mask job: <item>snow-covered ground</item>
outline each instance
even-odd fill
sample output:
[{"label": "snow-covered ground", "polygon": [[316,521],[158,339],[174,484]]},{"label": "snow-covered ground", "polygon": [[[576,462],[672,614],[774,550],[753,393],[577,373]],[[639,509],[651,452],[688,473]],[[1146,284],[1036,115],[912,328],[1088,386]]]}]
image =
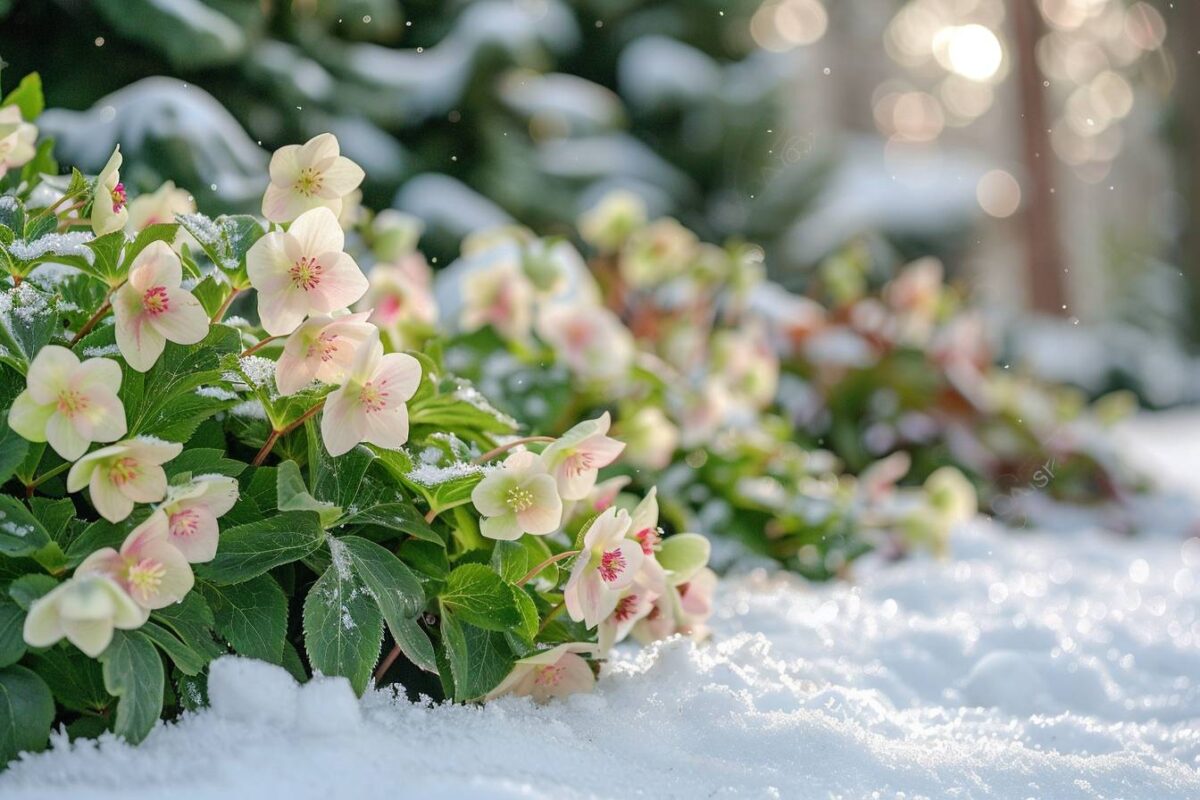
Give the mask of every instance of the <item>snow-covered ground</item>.
[{"label": "snow-covered ground", "polygon": [[[322,798],[345,797],[432,798],[1009,798],[1189,800],[1200,796],[1200,540],[1153,533],[1134,539],[1094,530],[1055,534],[1005,530],[983,520],[959,533],[947,562],[921,558],[894,565],[863,564],[859,584],[813,587],[786,575],[755,571],[726,581],[719,595],[712,643],[669,642],[645,651],[624,651],[609,666],[595,693],[542,707],[509,698],[482,708],[411,704],[379,691],[358,702],[336,681],[319,682],[299,690],[272,667],[232,660],[218,664],[211,688],[214,708],[158,730],[138,749],[111,740],[70,746],[63,740],[47,753],[25,759],[0,778],[0,798]],[[1200,462],[1200,425],[1152,421],[1126,432],[1157,469],[1185,470]]]}]

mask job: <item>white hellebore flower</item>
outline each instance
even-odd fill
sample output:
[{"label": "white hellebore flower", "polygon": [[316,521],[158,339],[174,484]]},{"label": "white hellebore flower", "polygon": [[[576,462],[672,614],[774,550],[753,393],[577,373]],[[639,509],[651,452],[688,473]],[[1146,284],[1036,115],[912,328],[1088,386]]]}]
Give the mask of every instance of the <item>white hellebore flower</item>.
[{"label": "white hellebore flower", "polygon": [[156,240],[139,253],[131,266],[128,279],[113,295],[112,300],[117,345],[130,367],[139,372],[146,372],[158,361],[168,340],[183,345],[196,344],[208,334],[209,318],[199,301],[189,292],[181,288],[182,270],[180,259],[166,242]]},{"label": "white hellebore flower", "polygon": [[503,695],[528,696],[541,705],[553,698],[591,691],[595,683],[594,673],[583,655],[594,655],[597,646],[589,643],[565,643],[539,652],[515,662],[512,670],[500,684],[485,696],[485,700],[491,700]]},{"label": "white hellebore flower", "polygon": [[622,422],[619,434],[627,446],[625,453],[627,460],[634,465],[652,470],[663,470],[670,464],[675,451],[679,447],[680,435],[679,430],[659,407],[652,405],[647,405]]},{"label": "white hellebore flower", "polygon": [[517,262],[504,260],[490,266],[475,269],[464,276],[462,283],[463,302],[459,323],[465,333],[490,325],[503,337],[510,340],[526,339],[532,324],[534,289]]},{"label": "white hellebore flower", "polygon": [[291,334],[309,313],[327,314],[353,304],[366,292],[369,283],[352,257],[343,252],[344,234],[333,213],[328,208],[316,208],[299,215],[286,232],[276,231],[268,233],[254,243],[247,254],[247,271],[252,284],[258,291],[258,310],[263,327],[273,336]]},{"label": "white hellebore flower", "polygon": [[166,494],[167,480],[161,465],[175,458],[184,449],[181,443],[168,442],[150,437],[136,437],[93,451],[77,461],[70,469],[67,479],[68,492],[76,492],[87,486],[90,491],[92,503],[100,515],[111,522],[118,522],[128,517],[136,503],[151,503],[161,501]]},{"label": "white hellebore flower", "polygon": [[275,151],[269,165],[270,183],[263,198],[262,213],[270,222],[283,223],[294,221],[305,212],[317,208],[327,208],[335,218],[342,212],[343,200],[358,188],[364,178],[364,171],[351,160],[341,155],[338,140],[331,133],[324,133],[313,138],[303,145],[287,145]]},{"label": "white hellebore flower", "polygon": [[594,627],[615,611],[623,590],[631,584],[640,571],[645,557],[640,542],[626,537],[632,524],[630,515],[622,509],[610,508],[595,519],[586,531],[580,555],[576,557],[571,574],[563,591],[565,605],[571,618],[576,621],[583,621],[589,629]]},{"label": "white hellebore flower", "polygon": [[327,396],[321,422],[322,438],[330,455],[337,456],[348,452],[361,442],[368,442],[384,448],[397,448],[407,442],[409,427],[406,403],[416,391],[422,374],[420,363],[408,354],[394,353],[385,355],[377,333],[360,345],[344,384]]},{"label": "white hellebore flower", "polygon": [[604,412],[599,418],[582,422],[574,426],[544,450],[541,456],[548,472],[553,475],[558,485],[560,496],[565,500],[579,500],[587,497],[597,480],[599,469],[612,463],[624,448],[624,444],[607,436],[611,422],[610,413]]},{"label": "white hellebore flower", "polygon": [[91,442],[112,442],[124,436],[127,430],[125,411],[117,395],[121,382],[121,370],[117,362],[106,358],[92,358],[82,362],[70,349],[55,345],[47,345],[40,350],[30,364],[27,376],[27,388],[15,398],[8,417],[9,426],[24,438],[34,442],[47,442],[64,460],[73,461],[83,455]]},{"label": "white hellebore flower", "polygon": [[30,161],[36,153],[37,127],[23,120],[19,107],[14,104],[0,108],[0,177],[4,176],[9,168],[22,166]]},{"label": "white hellebore flower", "polygon": [[479,482],[472,491],[471,500],[484,518],[480,525],[480,531],[485,537],[498,540],[516,540],[524,534],[545,535],[557,531],[562,519],[563,505],[554,478],[547,474],[538,456],[528,451],[517,451],[509,455],[501,468],[490,473]]},{"label": "white hellebore flower", "polygon": [[126,188],[120,181],[119,169],[122,163],[122,157],[118,146],[96,179],[91,218],[91,224],[95,235],[101,236],[124,228],[128,217]]},{"label": "white hellebore flower", "polygon": [[161,530],[147,521],[133,530],[125,540],[119,551],[110,547],[95,551],[80,564],[76,571],[77,576],[93,574],[105,575],[115,581],[143,609],[156,610],[178,602],[194,587],[194,577],[191,567],[182,553],[169,542]]},{"label": "white hellebore flower", "polygon": [[308,318],[288,339],[275,369],[275,380],[280,395],[292,395],[315,380],[328,384],[341,383],[359,348],[377,329],[367,321],[370,311],[338,316],[321,315]]},{"label": "white hellebore flower", "polygon": [[172,223],[176,221],[176,215],[193,213],[197,210],[194,199],[188,191],[176,187],[173,181],[167,181],[154,192],[140,195],[128,203],[127,231],[137,232],[156,224]]},{"label": "white hellebore flower", "polygon": [[169,487],[165,501],[144,524],[165,535],[166,540],[176,547],[190,563],[203,563],[213,559],[218,548],[219,530],[217,520],[233,507],[239,496],[238,482],[233,478],[220,475],[203,475],[194,478],[190,484]]},{"label": "white hellebore flower", "polygon": [[114,628],[128,630],[140,627],[147,620],[147,615],[117,583],[105,575],[93,574],[77,576],[62,583],[32,604],[24,624],[23,637],[27,644],[34,647],[49,647],[64,637],[88,656],[98,657],[111,643]]},{"label": "white hellebore flower", "polygon": [[572,372],[581,380],[607,384],[621,381],[627,374],[633,362],[636,349],[632,334],[616,315],[603,307],[590,302],[555,304],[543,307],[538,316],[538,332],[564,360]]}]

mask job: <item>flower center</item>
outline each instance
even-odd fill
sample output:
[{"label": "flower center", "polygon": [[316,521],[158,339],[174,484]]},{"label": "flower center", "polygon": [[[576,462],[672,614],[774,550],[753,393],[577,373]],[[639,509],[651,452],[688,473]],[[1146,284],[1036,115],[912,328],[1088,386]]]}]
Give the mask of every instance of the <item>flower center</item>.
[{"label": "flower center", "polygon": [[294,286],[301,289],[310,290],[319,285],[324,268],[315,257],[303,256],[289,268],[289,275]]},{"label": "flower center", "polygon": [[537,667],[535,671],[534,683],[539,686],[550,687],[556,686],[563,678],[564,668],[556,664]]},{"label": "flower center", "polygon": [[139,475],[139,469],[137,460],[129,457],[124,457],[113,462],[109,468],[109,478],[110,482],[119,487],[120,487],[134,479]]},{"label": "flower center", "polygon": [[594,468],[595,458],[591,452],[583,451],[578,451],[567,458],[564,467],[569,476],[576,477]]},{"label": "flower center", "polygon": [[624,572],[626,568],[626,561],[624,556],[620,549],[603,552],[598,569],[600,576],[605,582],[610,583],[615,582]]},{"label": "flower center", "polygon": [[311,167],[302,169],[293,187],[297,192],[306,197],[310,197],[319,192],[323,184],[323,176]]},{"label": "flower center", "polygon": [[155,286],[146,291],[143,296],[143,307],[146,313],[155,317],[169,310],[169,300],[167,290],[165,286]]},{"label": "flower center", "polygon": [[614,612],[615,619],[619,622],[624,622],[633,617],[636,612],[639,598],[636,594],[630,594],[620,599]]},{"label": "flower center", "polygon": [[199,527],[199,517],[194,509],[184,509],[170,515],[169,520],[169,526],[172,536],[188,537],[195,534]]},{"label": "flower center", "polygon": [[161,562],[148,558],[144,558],[138,561],[128,564],[126,578],[131,594],[139,595],[142,600],[146,601],[156,593],[163,580],[166,570],[165,566]]},{"label": "flower center", "polygon": [[390,394],[384,387],[386,386],[386,381],[382,381],[377,385],[373,382],[369,381],[363,385],[360,396],[360,400],[366,412],[376,412],[384,410],[388,407],[388,398]]},{"label": "flower center", "polygon": [[123,183],[117,183],[110,193],[113,213],[119,213],[125,206],[127,202],[127,194]]},{"label": "flower center", "polygon": [[328,362],[332,360],[339,347],[337,343],[339,337],[336,333],[322,332],[317,338],[309,347],[307,351],[307,358],[318,358],[323,362]]},{"label": "flower center", "polygon": [[508,490],[506,498],[507,505],[515,512],[521,512],[530,508],[534,503],[533,493],[529,490],[523,487],[514,487]]},{"label": "flower center", "polygon": [[658,532],[654,529],[650,528],[646,528],[635,534],[635,539],[637,539],[641,545],[644,554],[649,555],[653,554],[654,550],[660,539]]},{"label": "flower center", "polygon": [[88,399],[76,391],[67,389],[60,392],[57,401],[57,411],[69,417],[86,410],[88,406]]}]

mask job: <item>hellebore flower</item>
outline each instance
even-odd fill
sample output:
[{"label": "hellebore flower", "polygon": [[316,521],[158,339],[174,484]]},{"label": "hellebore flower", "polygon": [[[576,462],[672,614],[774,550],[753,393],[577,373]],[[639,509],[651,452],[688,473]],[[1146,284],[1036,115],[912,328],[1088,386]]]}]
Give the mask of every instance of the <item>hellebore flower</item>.
[{"label": "hellebore flower", "polygon": [[275,151],[269,165],[270,183],[263,198],[262,215],[272,222],[281,223],[291,222],[312,209],[324,208],[330,211],[335,221],[341,213],[344,199],[358,188],[364,178],[364,171],[351,160],[341,155],[338,140],[329,132],[312,138],[303,145],[287,145]]},{"label": "hellebore flower", "polygon": [[135,437],[94,451],[79,459],[70,469],[67,479],[67,491],[76,492],[87,486],[90,491],[92,503],[100,515],[111,522],[118,522],[128,517],[136,503],[150,503],[162,500],[166,493],[167,481],[162,465],[179,455],[183,448],[181,443],[168,442],[150,437]]},{"label": "hellebore flower", "polygon": [[30,161],[36,153],[37,128],[32,124],[24,121],[19,108],[15,104],[0,108],[0,179],[4,176],[9,168],[22,166]]},{"label": "hellebore flower", "polygon": [[683,273],[693,261],[699,252],[699,241],[695,234],[672,218],[662,218],[635,232],[624,245],[619,264],[620,272],[625,281],[634,288],[642,288],[663,283]]},{"label": "hellebore flower", "polygon": [[579,500],[587,497],[597,480],[599,469],[612,463],[624,448],[624,444],[607,436],[611,422],[610,414],[606,411],[598,419],[580,422],[547,447],[540,455],[547,470],[557,481],[560,496],[565,500]]},{"label": "hellebore flower", "polygon": [[500,469],[493,471],[481,480],[472,491],[472,502],[484,518],[480,525],[480,531],[485,537],[498,540],[517,540],[522,534],[545,535],[557,530],[562,521],[563,506],[554,478],[547,474],[537,455],[527,451],[516,451],[508,456]]},{"label": "hellebore flower", "polygon": [[280,395],[292,395],[314,380],[329,384],[340,383],[353,362],[357,350],[377,329],[367,321],[368,312],[336,316],[323,315],[311,317],[302,323],[288,338],[275,370],[275,380]]},{"label": "hellebore flower", "polygon": [[624,420],[620,427],[620,437],[627,445],[625,456],[631,464],[655,471],[665,469],[671,462],[672,457],[679,445],[680,432],[661,409],[655,406],[646,406]]},{"label": "hellebore flower", "polygon": [[125,540],[119,551],[110,547],[95,551],[80,564],[76,571],[76,576],[96,574],[111,578],[141,607],[148,610],[159,609],[180,601],[194,586],[194,577],[191,567],[183,554],[169,542],[161,529],[147,521],[133,530]]},{"label": "hellebore flower", "polygon": [[291,334],[306,316],[313,313],[327,314],[353,304],[367,291],[368,282],[355,261],[343,251],[345,237],[332,211],[323,207],[307,211],[296,218],[286,232],[276,231],[268,233],[254,243],[247,254],[247,272],[252,284],[258,291],[258,310],[264,329],[273,336]]},{"label": "hellebore flower", "polygon": [[96,179],[91,218],[91,225],[96,236],[101,236],[124,228],[128,217],[126,188],[120,181],[119,169],[122,163],[122,157],[118,146]]},{"label": "hellebore flower", "polygon": [[140,372],[147,372],[160,357],[168,340],[180,344],[196,344],[208,334],[209,317],[199,302],[190,292],[181,289],[182,269],[179,258],[165,241],[155,241],[146,247],[134,260],[128,279],[113,295],[112,300],[117,345],[130,367]]},{"label": "hellebore flower", "polygon": [[177,188],[173,181],[167,181],[154,192],[140,195],[128,203],[127,231],[137,232],[156,224],[172,223],[176,221],[176,215],[193,213],[197,210],[194,199],[188,191]]},{"label": "hellebore flower", "polygon": [[32,603],[24,624],[23,636],[26,643],[34,647],[48,647],[64,637],[88,656],[98,657],[111,643],[114,628],[129,630],[140,627],[147,620],[148,612],[141,607],[113,580],[100,574],[74,576]]},{"label": "hellebore flower", "polygon": [[634,359],[635,347],[633,336],[617,316],[607,309],[590,303],[557,303],[543,308],[538,316],[538,332],[563,359],[570,369],[580,380],[609,383],[620,381],[626,376]]},{"label": "hellebore flower", "polygon": [[229,511],[237,501],[239,495],[238,482],[233,478],[220,475],[203,475],[195,478],[188,484],[169,488],[165,501],[145,523],[166,536],[167,541],[178,549],[190,563],[201,563],[212,560],[217,550],[219,535],[217,519]]},{"label": "hellebore flower", "polygon": [[359,311],[373,310],[369,321],[378,326],[396,345],[414,344],[406,328],[412,327],[433,326],[438,320],[438,307],[430,288],[430,270],[421,253],[412,253],[393,263],[375,263],[368,276],[370,287],[356,307]]},{"label": "hellebore flower", "polygon": [[73,461],[82,456],[91,442],[112,442],[125,435],[127,429],[125,411],[117,395],[121,382],[121,369],[117,362],[106,358],[92,358],[82,362],[70,349],[48,344],[39,351],[30,364],[27,376],[27,388],[15,398],[8,417],[9,426],[24,438],[34,442],[47,442],[64,460]]},{"label": "hellebore flower", "polygon": [[505,339],[516,340],[526,338],[531,327],[534,289],[518,264],[509,260],[503,260],[491,266],[474,270],[463,278],[463,305],[460,315],[459,323],[464,332],[471,332],[490,324]]},{"label": "hellebore flower", "polygon": [[643,226],[647,219],[647,211],[644,201],[637,194],[624,190],[616,190],[604,195],[596,205],[580,216],[578,223],[580,234],[584,241],[601,250],[610,251],[618,250],[633,232]]},{"label": "hellebore flower", "polygon": [[409,424],[406,403],[416,391],[422,374],[419,362],[410,355],[397,353],[385,355],[377,332],[360,345],[343,385],[327,396],[321,422],[322,437],[328,451],[333,456],[344,454],[361,442],[368,442],[384,448],[398,448],[408,440]]},{"label": "hellebore flower", "polygon": [[576,621],[583,621],[590,629],[614,612],[623,590],[631,584],[643,565],[644,557],[640,544],[636,541],[626,538],[631,524],[630,515],[623,510],[610,508],[595,519],[585,533],[581,554],[576,557],[572,571],[563,592],[564,601],[570,617]]},{"label": "hellebore flower", "polygon": [[511,672],[498,686],[486,695],[485,699],[490,700],[503,695],[528,696],[540,704],[575,693],[590,692],[595,684],[595,678],[590,666],[581,654],[594,654],[596,646],[589,643],[566,643],[544,650],[533,655],[516,661]]}]

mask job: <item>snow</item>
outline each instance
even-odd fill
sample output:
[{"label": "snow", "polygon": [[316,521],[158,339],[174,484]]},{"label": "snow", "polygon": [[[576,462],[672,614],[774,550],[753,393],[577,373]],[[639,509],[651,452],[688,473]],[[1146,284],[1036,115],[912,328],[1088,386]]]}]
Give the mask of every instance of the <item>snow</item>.
[{"label": "snow", "polygon": [[[482,708],[414,703],[379,690],[356,702],[342,679],[324,678],[299,688],[281,669],[232,657],[215,663],[209,687],[212,707],[159,728],[137,749],[110,738],[71,745],[59,736],[51,752],[26,758],[0,778],[0,795],[9,798],[216,798],[234,796],[439,798],[1013,798],[1186,800],[1200,794],[1200,541],[1153,533],[1133,539],[1093,528],[1064,532],[1011,530],[981,519],[957,532],[949,560],[918,557],[890,564],[878,559],[855,563],[855,582],[814,586],[788,574],[747,568],[720,586],[710,643],[673,640],[643,650],[624,648],[606,665],[595,692],[538,708],[523,699],[504,699]],[[1183,447],[1200,418],[1192,416],[1133,423],[1122,432],[1144,452],[1138,458],[1185,472],[1200,462],[1200,447]]]}]

